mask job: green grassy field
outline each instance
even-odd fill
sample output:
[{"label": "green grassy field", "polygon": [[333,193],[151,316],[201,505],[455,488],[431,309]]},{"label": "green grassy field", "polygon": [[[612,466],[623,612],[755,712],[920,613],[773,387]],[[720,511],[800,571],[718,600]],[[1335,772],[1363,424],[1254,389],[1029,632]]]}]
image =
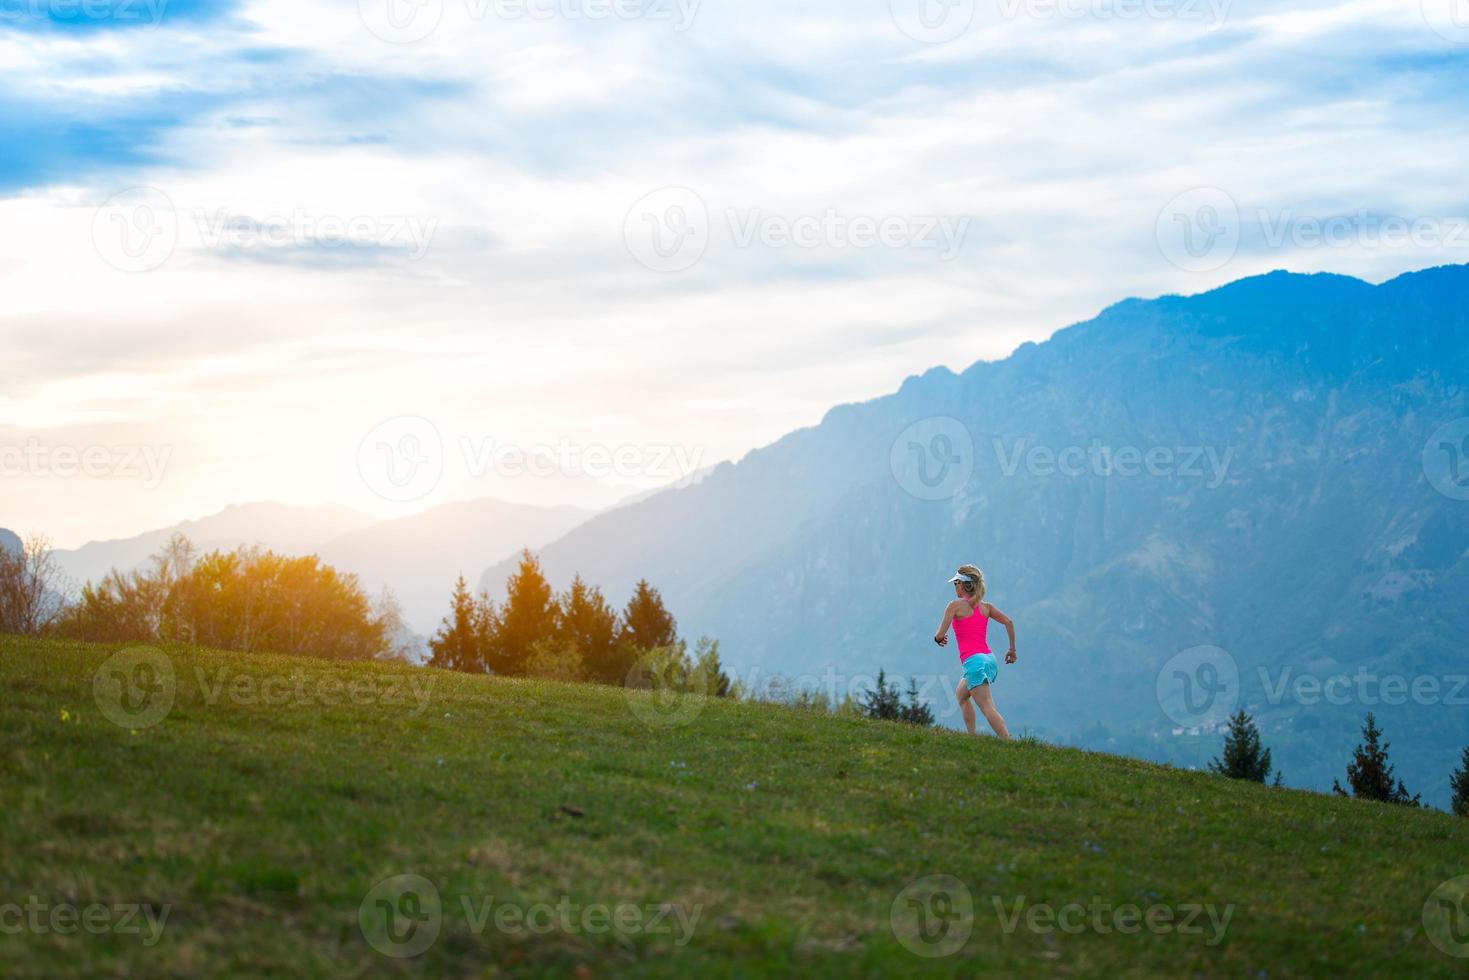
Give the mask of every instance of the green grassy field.
[{"label": "green grassy field", "polygon": [[0,946],[4,974],[23,976],[393,976],[1120,975],[1319,976],[1336,974],[1463,975],[1469,943],[1454,909],[1424,916],[1431,894],[1462,903],[1462,884],[1439,886],[1469,873],[1469,823],[1449,816],[1256,786],[1105,755],[754,705],[447,674],[386,665],[344,665],[186,649],[112,657],[123,648],[0,638],[0,748],[5,805],[0,821]]}]

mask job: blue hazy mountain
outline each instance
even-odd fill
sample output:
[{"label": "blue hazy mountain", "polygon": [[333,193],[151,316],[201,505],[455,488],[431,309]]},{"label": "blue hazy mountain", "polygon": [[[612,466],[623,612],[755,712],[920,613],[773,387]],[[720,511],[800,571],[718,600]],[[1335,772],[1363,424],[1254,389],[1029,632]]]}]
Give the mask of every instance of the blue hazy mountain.
[{"label": "blue hazy mountain", "polygon": [[412,630],[431,636],[451,607],[451,598],[458,575],[463,574],[472,587],[483,562],[513,556],[523,547],[538,547],[563,535],[594,512],[568,506],[546,507],[517,504],[486,498],[442,504],[420,514],[381,522],[333,538],[317,549],[321,559],[339,570],[357,574],[364,587],[374,596],[384,586],[391,588],[399,600],[406,623]]},{"label": "blue hazy mountain", "polygon": [[[1469,732],[1469,500],[1469,423],[1450,425],[1469,415],[1469,268],[1446,266],[1375,285],[1340,276],[1273,273],[1193,296],[1126,301],[1003,360],[911,377],[890,396],[833,409],[821,422],[717,469],[700,482],[593,518],[540,552],[558,588],[578,572],[621,602],[641,576],[661,588],[685,635],[717,635],[732,670],[846,678],[877,673],[958,675],[955,653],[930,642],[956,565],[972,561],[987,571],[990,599],[1018,622],[1022,664],[1002,671],[996,694],[1014,729],[1033,728],[1047,739],[1200,766],[1219,750],[1220,707],[1238,704],[1255,713],[1289,785],[1324,788],[1342,773],[1367,710],[1377,713],[1402,778],[1439,806],[1447,800],[1447,777]],[[1195,684],[1182,711],[1161,693],[1173,683]],[[511,569],[501,562],[480,583],[495,596]]]}]

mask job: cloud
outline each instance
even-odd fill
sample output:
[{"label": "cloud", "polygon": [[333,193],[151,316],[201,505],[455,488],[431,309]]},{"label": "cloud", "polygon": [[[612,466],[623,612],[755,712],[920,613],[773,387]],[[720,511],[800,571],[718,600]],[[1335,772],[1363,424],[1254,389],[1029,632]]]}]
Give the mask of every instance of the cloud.
[{"label": "cloud", "polygon": [[75,37],[115,31],[154,31],[161,28],[185,25],[196,26],[227,20],[238,5],[230,0],[0,0],[0,29],[59,36]]},{"label": "cloud", "polygon": [[[916,40],[888,0],[747,1],[679,6],[688,18],[592,18],[573,0],[536,0],[534,17],[511,3],[443,0],[438,26],[415,43],[384,42],[359,4],[260,0],[208,6],[174,0],[153,28],[31,23],[0,29],[0,271],[8,281],[0,350],[26,374],[4,391],[6,411],[35,429],[102,416],[154,421],[161,441],[212,446],[211,470],[177,459],[178,491],[150,498],[163,524],[188,492],[188,514],[245,496],[373,503],[335,451],[393,412],[431,414],[445,426],[525,442],[574,438],[698,444],[712,464],[818,420],[835,403],[892,391],[907,374],[999,356],[1130,295],[1190,293],[1272,268],[1329,269],[1380,281],[1411,268],[1469,260],[1446,226],[1469,209],[1461,174],[1469,130],[1461,109],[1469,46],[1448,41],[1402,0],[1152,1],[1144,18],[1109,0],[980,4],[974,21],[942,45]],[[118,269],[94,217],[120,192],[141,186],[166,203],[173,247],[151,272]],[[672,272],[647,267],[647,219],[634,206],[665,187],[692,190],[705,239],[695,262]],[[1169,202],[1214,187],[1238,216],[1234,247],[1200,264],[1168,252]],[[1390,246],[1372,238],[1390,218],[1439,221],[1438,241]],[[924,221],[965,222],[953,251],[924,247]],[[394,227],[434,228],[412,260]],[[896,229],[885,245],[849,233],[863,221]],[[1312,242],[1315,225],[1346,228],[1340,244]],[[332,230],[366,220],[348,246]]]}]

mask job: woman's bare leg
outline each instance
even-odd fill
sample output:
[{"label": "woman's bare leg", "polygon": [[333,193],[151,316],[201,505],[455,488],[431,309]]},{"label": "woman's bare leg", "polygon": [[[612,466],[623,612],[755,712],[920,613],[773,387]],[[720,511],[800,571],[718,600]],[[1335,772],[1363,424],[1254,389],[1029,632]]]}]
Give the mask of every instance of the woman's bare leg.
[{"label": "woman's bare leg", "polygon": [[970,693],[966,681],[961,680],[955,692],[961,707],[961,711],[966,728],[970,735],[976,735],[976,718],[974,706],[970,703]]},{"label": "woman's bare leg", "polygon": [[995,706],[989,683],[971,691],[971,695],[978,705],[980,711],[985,717],[997,736],[1004,740],[1009,740],[1010,736],[1003,718]]}]

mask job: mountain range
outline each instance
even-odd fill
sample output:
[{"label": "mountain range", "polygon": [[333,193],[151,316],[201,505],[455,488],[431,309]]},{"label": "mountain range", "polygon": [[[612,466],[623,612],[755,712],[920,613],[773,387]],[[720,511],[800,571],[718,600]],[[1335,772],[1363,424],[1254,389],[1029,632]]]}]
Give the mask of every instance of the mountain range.
[{"label": "mountain range", "polygon": [[[562,584],[577,572],[619,597],[645,576],[660,588],[686,636],[715,635],[727,663],[747,681],[777,672],[842,692],[879,672],[921,676],[948,724],[959,724],[949,691],[959,678],[955,650],[931,642],[957,565],[973,561],[987,572],[988,599],[1017,622],[1021,662],[1003,670],[995,693],[1011,727],[1063,742],[1199,767],[1218,751],[1226,708],[1253,712],[1288,784],[1323,789],[1343,773],[1366,711],[1375,712],[1409,786],[1442,805],[1450,772],[1469,739],[1469,560],[1469,427],[1469,267],[1443,267],[1374,285],[1344,276],[1270,273],[1195,296],[1126,301],[1002,360],[912,377],[890,396],[832,409],[822,421],[712,471],[698,484],[593,517],[539,552],[549,578]],[[496,596],[511,568],[507,562],[487,569],[480,586]]]},{"label": "mountain range", "polygon": [[[201,520],[58,554],[62,568],[80,581],[139,565],[178,529],[206,549],[256,543],[356,572],[369,593],[391,585],[413,630],[433,631],[459,573],[499,597],[521,547],[537,548],[549,579],[561,589],[578,573],[620,605],[642,577],[658,587],[686,637],[717,636],[728,669],[753,688],[778,675],[838,695],[862,692],[880,670],[917,681],[945,724],[960,724],[950,691],[960,675],[955,650],[931,642],[959,563],[985,569],[989,600],[1016,620],[1020,663],[1002,669],[995,695],[1012,728],[1059,742],[1201,767],[1217,752],[1227,712],[1240,707],[1254,714],[1287,784],[1325,790],[1342,774],[1366,712],[1375,712],[1403,779],[1439,806],[1469,729],[1469,267],[1439,267],[1376,285],[1341,276],[1270,273],[1195,296],[1126,301],[1001,359],[910,378],[893,395],[834,408],[819,422],[677,486],[598,512],[473,500],[388,522],[339,506],[240,505]],[[1003,651],[1004,633],[991,625],[990,645]]]},{"label": "mountain range", "polygon": [[373,525],[378,519],[340,504],[300,507],[270,501],[231,505],[217,513],[124,538],[90,542],[76,549],[59,549],[54,553],[59,566],[78,584],[98,581],[115,567],[124,573],[143,566],[176,532],[186,535],[202,553],[217,549],[229,551],[240,545],[256,544],[283,554],[310,554],[335,537]]},{"label": "mountain range", "polygon": [[315,554],[339,571],[357,574],[365,591],[374,597],[386,586],[399,598],[407,628],[420,634],[431,634],[448,608],[455,580],[462,573],[472,584],[487,563],[554,540],[594,512],[571,507],[539,507],[482,499],[447,503],[410,517],[383,520],[341,505],[301,507],[271,502],[232,505],[215,514],[123,539],[93,542],[76,549],[55,551],[57,565],[77,585],[98,581],[113,567],[125,572],[148,565],[148,560],[175,532],[187,535],[201,553],[253,544],[287,555]]}]

